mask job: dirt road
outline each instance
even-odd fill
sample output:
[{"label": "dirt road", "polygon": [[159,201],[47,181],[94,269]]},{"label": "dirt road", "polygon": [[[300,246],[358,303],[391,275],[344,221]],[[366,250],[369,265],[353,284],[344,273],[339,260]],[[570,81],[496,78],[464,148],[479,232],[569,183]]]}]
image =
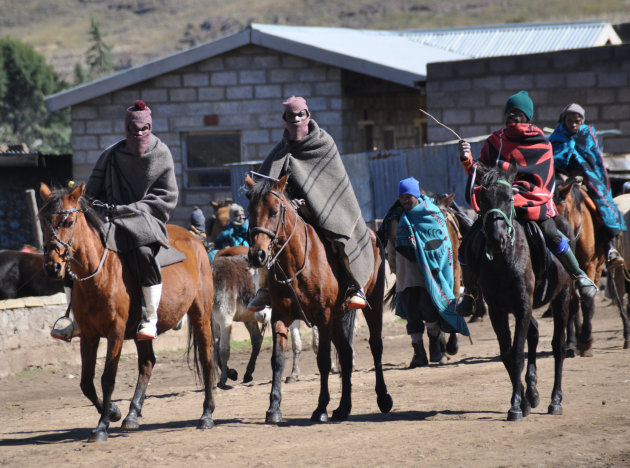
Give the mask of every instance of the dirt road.
[{"label": "dirt road", "polygon": [[[231,390],[216,390],[215,429],[200,432],[194,428],[202,410],[203,395],[181,352],[160,354],[143,412],[140,431],[133,433],[120,432],[120,422],[112,424],[109,441],[92,445],[85,442],[98,420],[97,412],[80,393],[77,366],[53,368],[0,380],[0,465],[7,466],[283,466],[466,466],[630,466],[630,350],[622,350],[621,322],[614,308],[598,296],[599,307],[594,320],[594,357],[569,359],[565,362],[563,416],[546,415],[553,381],[553,359],[551,355],[551,319],[540,319],[541,338],[538,369],[541,404],[521,423],[506,422],[511,386],[502,363],[497,359],[498,345],[488,320],[471,325],[474,344],[465,339],[460,340],[460,352],[445,365],[406,370],[412,351],[401,320],[391,323],[385,328],[385,378],[395,403],[391,414],[381,414],[377,409],[366,328],[359,329],[355,339],[356,369],[353,375],[353,411],[347,423],[312,424],[308,419],[317,402],[319,378],[307,335],[302,356],[302,377],[297,383],[283,385],[283,423],[276,427],[264,424],[270,386],[270,345],[265,344],[252,384],[235,383]],[[124,415],[135,384],[135,360],[127,359],[121,363],[114,397]],[[332,375],[329,415],[339,402],[340,386],[338,375]],[[249,349],[234,351],[231,362],[243,375]]]}]

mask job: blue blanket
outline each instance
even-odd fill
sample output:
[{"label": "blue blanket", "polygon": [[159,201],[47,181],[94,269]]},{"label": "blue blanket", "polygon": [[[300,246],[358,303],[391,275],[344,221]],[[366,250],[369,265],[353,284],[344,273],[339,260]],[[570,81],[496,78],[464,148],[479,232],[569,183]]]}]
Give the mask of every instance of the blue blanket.
[{"label": "blue blanket", "polygon": [[575,135],[571,134],[561,123],[556,128],[549,139],[553,147],[554,163],[556,170],[568,173],[575,171],[584,171],[586,178],[586,185],[588,193],[594,201],[603,222],[613,236],[626,229],[625,223],[613,199],[608,177],[598,145],[595,129],[589,125],[583,124]]},{"label": "blue blanket", "polygon": [[468,336],[469,331],[464,319],[456,314],[455,307],[453,268],[454,257],[445,218],[439,208],[426,196],[420,195],[419,204],[409,211],[402,211],[395,243],[396,249],[402,252],[412,250],[419,266],[424,272],[425,286],[441,318],[441,324],[442,330],[448,333],[455,331]]}]

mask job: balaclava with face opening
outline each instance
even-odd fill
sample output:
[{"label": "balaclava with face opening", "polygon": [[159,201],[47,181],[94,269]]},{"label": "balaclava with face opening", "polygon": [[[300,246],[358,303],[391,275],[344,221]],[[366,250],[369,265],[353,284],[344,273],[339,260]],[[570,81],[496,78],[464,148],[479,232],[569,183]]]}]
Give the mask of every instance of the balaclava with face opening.
[{"label": "balaclava with face opening", "polygon": [[[283,122],[287,132],[289,140],[298,141],[305,137],[308,133],[308,126],[310,119],[310,113],[304,98],[292,96],[282,103],[283,107],[283,112],[282,114]],[[307,117],[300,122],[288,122],[284,116],[287,111],[296,114],[304,110],[306,110]]]},{"label": "balaclava with face opening", "polygon": [[[150,108],[141,100],[136,100],[133,106],[127,108],[125,118],[126,147],[129,152],[138,156],[142,156],[146,151],[148,147],[152,129],[152,120]],[[148,124],[149,128],[149,131],[142,135],[138,135],[130,131],[129,127],[132,122],[141,128]]]}]

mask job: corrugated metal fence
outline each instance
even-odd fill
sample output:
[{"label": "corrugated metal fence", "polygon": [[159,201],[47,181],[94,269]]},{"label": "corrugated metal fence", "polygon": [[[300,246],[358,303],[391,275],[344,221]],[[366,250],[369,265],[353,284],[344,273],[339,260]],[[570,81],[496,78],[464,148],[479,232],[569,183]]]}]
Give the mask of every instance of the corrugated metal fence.
[{"label": "corrugated metal fence", "polygon": [[[419,180],[421,188],[427,192],[440,193],[455,193],[455,200],[462,206],[467,207],[464,194],[466,183],[466,176],[460,164],[456,144],[448,144],[405,149],[349,154],[341,156],[361,208],[363,216],[366,221],[381,219],[398,197],[398,184],[400,180],[412,176]],[[248,171],[257,169],[258,163],[231,166],[232,193],[235,201],[246,208],[247,201],[243,187],[245,175]],[[481,143],[471,143],[473,154],[479,154]]]}]

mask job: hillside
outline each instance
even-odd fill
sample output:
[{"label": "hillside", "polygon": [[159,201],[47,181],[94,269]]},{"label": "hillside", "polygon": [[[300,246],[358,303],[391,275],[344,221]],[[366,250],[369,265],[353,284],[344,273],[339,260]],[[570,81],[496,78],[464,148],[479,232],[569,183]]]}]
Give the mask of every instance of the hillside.
[{"label": "hillside", "polygon": [[76,63],[83,60],[88,46],[88,34],[91,16],[98,20],[107,43],[114,47],[112,51],[117,68],[124,68],[142,63],[242,29],[252,22],[260,23],[381,29],[427,28],[522,22],[540,22],[599,19],[618,23],[630,20],[630,0],[575,0],[571,2],[552,0],[531,0],[527,2],[484,0],[346,0],[342,2],[331,0],[297,0],[293,1],[263,0],[88,0],[30,0],[26,2],[18,0],[0,0],[0,35],[14,37],[33,45],[62,76],[70,80]]}]

